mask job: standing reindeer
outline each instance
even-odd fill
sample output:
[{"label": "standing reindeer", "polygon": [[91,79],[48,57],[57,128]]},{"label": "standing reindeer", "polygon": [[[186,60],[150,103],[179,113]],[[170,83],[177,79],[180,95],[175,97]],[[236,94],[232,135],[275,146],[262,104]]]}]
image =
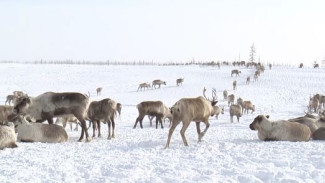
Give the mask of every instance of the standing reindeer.
[{"label": "standing reindeer", "polygon": [[[206,90],[204,87],[203,94],[204,97],[200,96],[196,98],[183,98],[176,102],[171,109],[172,117],[172,126],[170,127],[167,141],[166,148],[168,148],[170,143],[171,137],[175,129],[180,122],[184,122],[181,131],[180,131],[184,145],[188,147],[188,144],[185,136],[185,132],[191,122],[194,121],[196,125],[198,136],[199,143],[207,131],[210,125],[209,120],[209,116],[214,116],[214,110],[213,106],[215,106],[217,102],[216,99],[216,91],[217,90],[213,89],[212,94],[212,101],[204,95]],[[200,122],[202,122],[207,126],[202,133],[200,127]]]},{"label": "standing reindeer", "polygon": [[137,91],[141,90],[142,92],[142,88],[145,89],[145,88],[149,89],[151,87],[150,84],[151,83],[141,83],[141,85],[140,83]]},{"label": "standing reindeer", "polygon": [[98,87],[96,90],[97,94],[97,96],[101,95],[102,87]]},{"label": "standing reindeer", "polygon": [[184,78],[180,78],[176,80],[176,82],[177,86],[183,85],[181,84],[184,82]]},{"label": "standing reindeer", "polygon": [[237,81],[235,79],[233,82],[233,90],[236,90],[237,86]]},{"label": "standing reindeer", "polygon": [[154,80],[152,83],[152,87],[156,89],[157,84],[159,87],[157,88],[160,88],[162,84],[165,85],[166,85],[166,82],[159,79],[158,80]]}]

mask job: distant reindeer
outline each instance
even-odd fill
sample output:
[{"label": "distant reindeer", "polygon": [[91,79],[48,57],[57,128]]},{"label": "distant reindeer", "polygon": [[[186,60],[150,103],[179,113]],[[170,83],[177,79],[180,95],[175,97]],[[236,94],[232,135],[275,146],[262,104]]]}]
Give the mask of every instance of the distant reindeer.
[{"label": "distant reindeer", "polygon": [[151,88],[150,83],[141,83],[141,85],[140,83],[137,91],[141,90],[141,92],[143,87],[143,89],[147,88],[147,89]]},{"label": "distant reindeer", "polygon": [[319,68],[319,64],[315,63],[313,67],[315,68]]},{"label": "distant reindeer", "polygon": [[102,87],[98,87],[96,90],[97,94],[97,96],[101,95]]},{"label": "distant reindeer", "polygon": [[5,105],[7,105],[7,101],[10,106],[11,102],[14,104],[15,104],[15,103],[18,98],[16,95],[8,95],[6,98]]},{"label": "distant reindeer", "polygon": [[176,82],[177,86],[182,85],[183,81],[184,83],[184,78],[180,78],[176,80]]},{"label": "distant reindeer", "polygon": [[224,90],[223,93],[224,100],[227,100],[228,94],[227,90]]},{"label": "distant reindeer", "polygon": [[236,90],[237,86],[237,81],[235,79],[233,82],[233,90]]},{"label": "distant reindeer", "polygon": [[303,68],[303,63],[300,63],[299,68]]},{"label": "distant reindeer", "polygon": [[271,71],[272,67],[272,64],[269,64],[269,68]]},{"label": "distant reindeer", "polygon": [[231,76],[232,78],[233,74],[236,74],[236,76],[240,76],[238,75],[242,72],[236,69],[234,70],[231,71]]},{"label": "distant reindeer", "polygon": [[164,86],[165,84],[166,86],[166,82],[159,79],[158,80],[154,80],[152,83],[152,87],[156,89],[157,84],[159,89],[163,83]]},{"label": "distant reindeer", "polygon": [[246,80],[246,84],[249,84],[250,82],[250,76],[248,76]]}]

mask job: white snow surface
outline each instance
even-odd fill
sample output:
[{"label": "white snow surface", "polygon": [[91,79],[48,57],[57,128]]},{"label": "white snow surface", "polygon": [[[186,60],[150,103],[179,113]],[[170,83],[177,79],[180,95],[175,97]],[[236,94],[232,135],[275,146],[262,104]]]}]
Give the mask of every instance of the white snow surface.
[{"label": "white snow surface", "polygon": [[[325,143],[321,141],[297,142],[266,142],[258,140],[256,131],[249,130],[249,125],[258,114],[269,114],[271,120],[284,119],[302,116],[307,109],[309,97],[316,93],[324,93],[325,69],[302,68],[283,66],[274,66],[271,70],[267,69],[256,82],[246,85],[246,76],[253,76],[255,69],[242,67],[223,66],[219,69],[215,67],[189,66],[131,66],[59,65],[9,64],[0,64],[0,101],[3,105],[6,96],[16,90],[21,90],[34,97],[47,91],[60,92],[72,92],[91,93],[90,100],[99,100],[105,98],[110,98],[123,104],[121,118],[116,118],[116,137],[111,140],[107,140],[107,125],[102,124],[102,138],[94,137],[91,142],[77,142],[81,131],[71,131],[67,124],[66,130],[69,136],[68,142],[58,144],[36,143],[26,143],[18,142],[18,148],[1,150],[0,155],[1,162],[0,171],[0,182],[185,182],[323,182],[325,177]],[[146,100],[162,100],[167,106],[171,106],[180,99],[186,97],[196,97],[202,95],[203,86],[207,88],[207,95],[211,95],[211,89],[216,87],[219,106],[225,106],[225,115],[220,115],[217,121],[214,116],[210,118],[210,126],[202,142],[198,143],[196,129],[193,122],[186,131],[189,147],[184,146],[179,132],[182,124],[177,127],[172,137],[169,149],[164,149],[167,139],[169,123],[164,123],[164,129],[151,127],[146,116],[143,122],[143,129],[138,125],[136,129],[132,129],[138,114],[136,104]],[[239,123],[230,123],[229,108],[221,95],[224,89],[246,100],[251,100],[256,106],[256,113],[245,115],[241,118]],[[161,79],[166,81],[167,85],[157,89],[151,89],[137,92],[138,84],[155,79]],[[239,77],[230,77],[231,70],[236,68],[242,71]],[[177,87],[175,80],[180,77],[185,77],[183,86]],[[232,91],[232,83],[235,78],[239,86],[236,91]],[[97,87],[103,87],[102,95],[97,97],[95,91]],[[201,129],[206,128],[202,122]],[[92,130],[88,131],[92,136]]]}]

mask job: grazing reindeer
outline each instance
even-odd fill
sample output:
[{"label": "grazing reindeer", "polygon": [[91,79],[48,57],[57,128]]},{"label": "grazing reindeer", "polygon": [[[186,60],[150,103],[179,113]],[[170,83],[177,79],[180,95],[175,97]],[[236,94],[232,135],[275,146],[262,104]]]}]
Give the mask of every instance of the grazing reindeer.
[{"label": "grazing reindeer", "polygon": [[96,90],[97,94],[97,96],[101,95],[102,87],[98,87]]},{"label": "grazing reindeer", "polygon": [[106,122],[107,122],[108,126],[108,137],[107,139],[115,138],[115,122],[114,120],[117,110],[120,114],[120,108],[119,110],[117,104],[114,100],[107,98],[99,101],[94,101],[90,103],[87,113],[87,115],[90,121],[92,121],[93,125],[93,137],[95,137],[95,130],[98,125],[98,137],[101,137],[101,121]]},{"label": "grazing reindeer", "polygon": [[180,78],[176,80],[176,82],[177,86],[182,85],[183,81],[184,83],[184,78]]},{"label": "grazing reindeer", "polygon": [[156,90],[156,85],[160,86],[157,88],[160,88],[162,84],[165,85],[166,85],[166,82],[161,80],[154,80],[152,83],[152,88],[153,86]]},{"label": "grazing reindeer", "polygon": [[231,71],[231,76],[232,78],[233,74],[236,74],[236,76],[240,76],[238,75],[242,72],[236,69],[234,70]]},{"label": "grazing reindeer", "polygon": [[141,85],[140,83],[137,91],[141,90],[142,92],[142,88],[145,89],[145,88],[149,89],[151,87],[150,84],[151,83],[141,83]]},{"label": "grazing reindeer", "polygon": [[161,125],[161,128],[163,128],[163,126],[162,119],[168,116],[170,116],[170,111],[168,107],[163,104],[163,102],[159,101],[143,101],[137,105],[137,107],[139,114],[137,118],[133,128],[135,129],[137,125],[138,121],[140,123],[140,127],[143,128],[142,122],[145,115],[154,116],[156,117],[156,130],[158,127],[158,121]]},{"label": "grazing reindeer", "polygon": [[[196,98],[183,98],[176,102],[171,109],[172,117],[172,125],[170,128],[167,141],[166,148],[168,148],[170,143],[171,137],[174,131],[177,126],[182,120],[183,126],[180,133],[181,133],[182,139],[185,146],[189,146],[188,145],[185,135],[185,132],[191,122],[191,121],[195,121],[198,135],[198,141],[200,142],[202,138],[207,131],[210,125],[209,120],[209,116],[214,116],[214,111],[213,106],[215,106],[217,102],[216,99],[216,91],[217,90],[213,89],[212,96],[212,100],[209,100],[205,95],[206,90],[204,87],[203,94],[204,97],[200,96]],[[200,122],[205,123],[206,127],[202,133],[200,127]]]}]

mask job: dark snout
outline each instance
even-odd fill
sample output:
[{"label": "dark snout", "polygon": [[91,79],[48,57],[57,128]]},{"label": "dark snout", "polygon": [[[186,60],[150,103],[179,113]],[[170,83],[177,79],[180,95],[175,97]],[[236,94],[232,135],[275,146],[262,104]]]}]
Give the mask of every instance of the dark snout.
[{"label": "dark snout", "polygon": [[256,130],[253,125],[253,124],[252,122],[249,126],[250,129],[252,130]]}]

